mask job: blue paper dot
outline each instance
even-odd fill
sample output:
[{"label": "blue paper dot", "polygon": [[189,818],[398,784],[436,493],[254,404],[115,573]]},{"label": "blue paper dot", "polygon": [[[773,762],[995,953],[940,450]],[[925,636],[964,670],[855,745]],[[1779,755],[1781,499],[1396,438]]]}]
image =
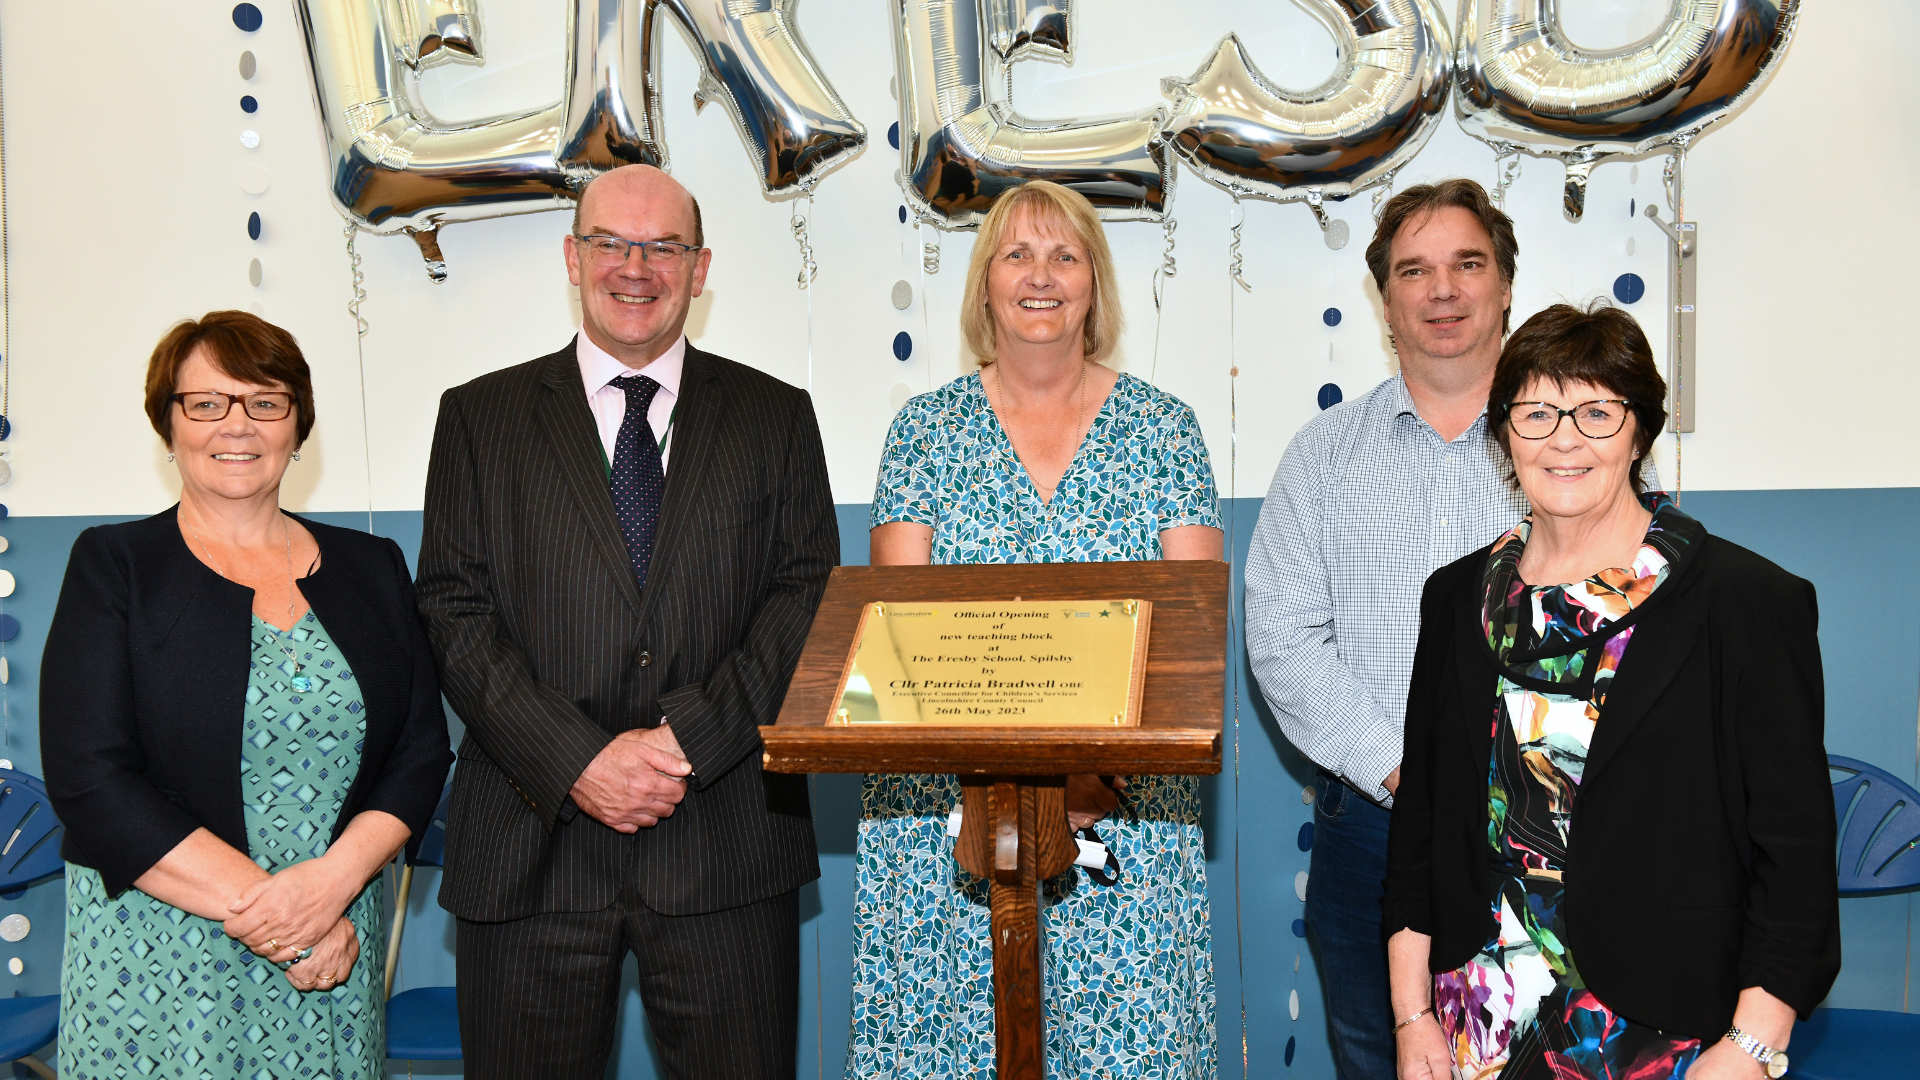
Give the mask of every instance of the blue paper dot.
[{"label": "blue paper dot", "polygon": [[244,32],[255,32],[262,26],[263,18],[260,9],[251,3],[240,3],[233,8],[232,17],[234,24]]},{"label": "blue paper dot", "polygon": [[[11,431],[11,426],[10,419],[4,415],[0,415],[0,440],[4,440],[10,437]],[[4,510],[0,510],[0,517],[4,517]]]},{"label": "blue paper dot", "polygon": [[0,641],[11,641],[17,636],[20,630],[20,623],[12,615],[0,614]]},{"label": "blue paper dot", "polygon": [[898,209],[898,221],[903,224],[907,222],[907,208],[902,204]]},{"label": "blue paper dot", "polygon": [[899,149],[900,143],[899,123],[895,122],[890,127],[888,133],[888,140],[891,147],[895,149]]},{"label": "blue paper dot", "polygon": [[1290,1036],[1286,1045],[1284,1053],[1284,1065],[1288,1067],[1292,1065],[1296,1049],[1296,1037]]},{"label": "blue paper dot", "polygon": [[8,516],[8,512],[7,508],[4,504],[0,504],[0,520],[5,520]]},{"label": "blue paper dot", "polygon": [[1304,938],[1306,935],[1306,925],[1304,919],[1296,919],[1292,921],[1291,928],[1293,935],[1297,938]]},{"label": "blue paper dot", "polygon": [[1314,824],[1310,821],[1301,825],[1297,837],[1297,846],[1302,852],[1311,850],[1314,838]]},{"label": "blue paper dot", "polygon": [[893,353],[897,359],[903,362],[909,359],[912,353],[913,344],[910,335],[903,331],[896,334],[892,345]]},{"label": "blue paper dot", "polygon": [[262,221],[258,212],[254,212],[249,215],[247,226],[247,231],[250,239],[259,240],[262,229]]},{"label": "blue paper dot", "polygon": [[1630,218],[1637,216],[1637,199],[1630,199],[1630,209],[1629,214]]},{"label": "blue paper dot", "polygon": [[1342,315],[1339,309],[1334,307],[1329,307],[1323,312],[1322,319],[1326,326],[1331,327],[1335,327],[1339,325],[1342,319]]},{"label": "blue paper dot", "polygon": [[1645,283],[1639,275],[1632,273],[1626,273],[1619,276],[1613,284],[1613,292],[1616,299],[1625,304],[1632,304],[1643,298],[1645,291]]},{"label": "blue paper dot", "polygon": [[1320,409],[1324,410],[1343,402],[1343,394],[1339,386],[1333,383],[1326,383],[1319,389],[1317,399]]},{"label": "blue paper dot", "polygon": [[240,100],[240,107],[244,113],[252,114],[258,110],[258,103],[256,99],[249,95],[243,95]]}]

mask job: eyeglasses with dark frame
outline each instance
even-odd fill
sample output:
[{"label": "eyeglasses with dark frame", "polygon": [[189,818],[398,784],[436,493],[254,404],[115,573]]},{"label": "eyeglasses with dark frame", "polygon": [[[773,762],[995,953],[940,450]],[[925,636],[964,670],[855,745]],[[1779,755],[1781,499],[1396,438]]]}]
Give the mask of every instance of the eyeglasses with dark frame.
[{"label": "eyeglasses with dark frame", "polygon": [[1608,439],[1621,431],[1633,402],[1622,399],[1598,399],[1577,404],[1570,409],[1561,409],[1551,403],[1535,401],[1512,402],[1506,406],[1507,423],[1512,432],[1522,438],[1535,441],[1548,438],[1558,430],[1562,418],[1571,417],[1577,432],[1589,439]]},{"label": "eyeglasses with dark frame", "polygon": [[620,266],[627,262],[633,249],[640,249],[643,263],[657,270],[672,271],[680,269],[691,256],[703,249],[699,247],[665,240],[631,241],[620,237],[602,234],[572,235],[572,239],[584,247],[594,263],[601,266]]},{"label": "eyeglasses with dark frame", "polygon": [[179,404],[183,414],[187,419],[198,422],[218,422],[227,418],[234,404],[239,403],[249,418],[262,422],[272,422],[286,419],[293,414],[297,396],[289,392],[261,392],[242,395],[235,395],[218,392],[185,392],[170,395],[170,399]]}]

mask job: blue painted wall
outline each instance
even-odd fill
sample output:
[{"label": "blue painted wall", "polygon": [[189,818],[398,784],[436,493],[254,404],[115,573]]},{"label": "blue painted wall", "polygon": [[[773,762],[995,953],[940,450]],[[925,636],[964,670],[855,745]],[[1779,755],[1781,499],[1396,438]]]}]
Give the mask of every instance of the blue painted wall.
[{"label": "blue painted wall", "polygon": [[[1230,673],[1224,773],[1203,784],[1219,999],[1221,1076],[1286,1076],[1323,1077],[1332,1075],[1315,957],[1292,927],[1302,912],[1294,877],[1308,865],[1295,837],[1311,812],[1300,796],[1314,772],[1278,732],[1242,659]],[[1920,745],[1920,580],[1920,488],[1690,492],[1683,504],[1713,531],[1752,548],[1817,584],[1821,601],[1830,751],[1869,760],[1914,781]],[[854,837],[859,805],[858,778],[823,775],[813,785],[823,877],[803,894],[801,1076],[838,1076],[843,1065],[847,1034]],[[10,545],[0,562],[20,583],[0,609],[21,620],[21,635],[0,647],[11,664],[11,682],[0,689],[0,756],[39,773],[37,710],[39,657],[71,542],[82,528],[118,518],[47,517],[0,521]],[[1829,1004],[1899,1010],[1917,1007],[1910,941],[1916,913],[1910,895],[1842,901],[1845,967]],[[57,993],[63,887],[52,881],[0,904],[0,913],[19,911],[33,919],[34,934],[0,953],[26,962],[20,977],[0,971],[0,995]],[[417,876],[398,979],[399,988],[454,982],[451,924],[433,901],[438,874],[425,869]],[[629,967],[628,1010],[609,1075],[634,1080],[656,1076]],[[866,507],[840,507],[844,562],[866,562]],[[1241,498],[1225,505],[1236,563],[1246,552],[1260,500]],[[373,514],[372,528],[416,551],[421,524],[417,511]],[[317,515],[334,524],[366,529],[366,514]],[[415,1073],[459,1073],[458,1065],[418,1065]],[[1299,1019],[1289,1019],[1289,997],[1298,991]],[[1291,1069],[1283,1064],[1289,1039],[1297,1045]]]}]

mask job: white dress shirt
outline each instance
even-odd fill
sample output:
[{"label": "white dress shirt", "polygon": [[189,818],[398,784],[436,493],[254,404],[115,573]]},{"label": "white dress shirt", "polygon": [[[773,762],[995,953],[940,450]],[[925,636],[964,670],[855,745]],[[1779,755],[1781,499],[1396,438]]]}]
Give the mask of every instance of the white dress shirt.
[{"label": "white dress shirt", "polygon": [[607,461],[611,463],[614,457],[618,432],[625,416],[626,394],[620,388],[609,385],[614,378],[636,374],[644,375],[661,385],[649,407],[647,419],[656,441],[661,442],[660,457],[664,476],[672,446],[670,425],[677,402],[687,343],[683,333],[667,351],[640,370],[632,369],[594,344],[582,329],[576,336],[576,355],[589,408],[594,416]]}]

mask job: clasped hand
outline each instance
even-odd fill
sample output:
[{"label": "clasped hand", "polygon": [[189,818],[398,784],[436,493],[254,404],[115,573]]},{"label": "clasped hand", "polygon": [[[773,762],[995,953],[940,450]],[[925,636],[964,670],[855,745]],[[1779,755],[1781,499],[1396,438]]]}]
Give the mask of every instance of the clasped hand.
[{"label": "clasped hand", "polygon": [[652,729],[625,731],[610,741],[579,776],[569,792],[577,806],[591,817],[622,833],[634,833],[672,815],[686,793],[691,768],[670,727],[664,723]]},{"label": "clasped hand", "polygon": [[319,978],[329,976],[334,983],[345,977],[358,953],[357,938],[343,913],[365,883],[340,872],[325,856],[295,863],[251,885],[228,906],[232,914],[223,925],[224,932],[270,962],[286,963],[310,946],[314,948],[313,956],[287,970],[289,981],[302,990],[314,989]]}]

